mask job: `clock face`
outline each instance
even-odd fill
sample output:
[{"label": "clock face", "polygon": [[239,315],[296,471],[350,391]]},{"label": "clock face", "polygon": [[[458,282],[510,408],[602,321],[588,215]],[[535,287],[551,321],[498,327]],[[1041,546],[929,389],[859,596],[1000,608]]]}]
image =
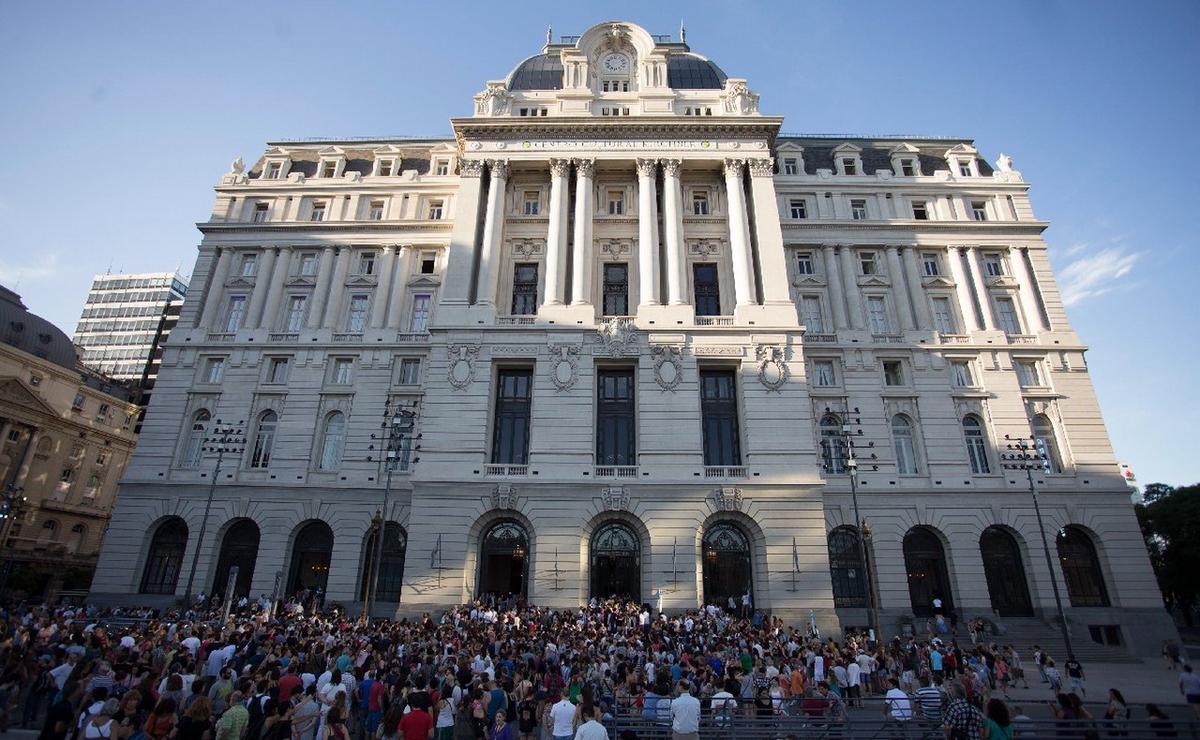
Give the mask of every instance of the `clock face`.
[{"label": "clock face", "polygon": [[603,59],[602,64],[605,71],[611,73],[620,73],[626,71],[629,63],[627,58],[623,55],[614,53],[607,56]]}]

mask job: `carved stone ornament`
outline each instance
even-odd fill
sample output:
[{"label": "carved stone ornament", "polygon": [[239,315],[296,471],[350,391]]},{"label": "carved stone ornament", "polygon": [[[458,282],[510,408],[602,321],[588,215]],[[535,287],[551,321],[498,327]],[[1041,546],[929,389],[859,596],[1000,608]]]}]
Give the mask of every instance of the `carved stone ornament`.
[{"label": "carved stone ornament", "polygon": [[499,483],[494,487],[491,498],[491,505],[493,509],[502,510],[511,510],[515,508],[517,496],[513,486],[509,483]]},{"label": "carved stone ornament", "polygon": [[748,160],[750,171],[752,177],[774,177],[774,160],[771,158],[764,159],[752,159]]},{"label": "carved stone ornament", "polygon": [[682,378],[681,347],[657,344],[650,347],[653,358],[655,380],[662,390],[674,392],[680,383]]},{"label": "carved stone ornament", "polygon": [[571,159],[554,158],[549,160],[550,171],[553,177],[567,177],[570,172]]},{"label": "carved stone ornament", "polygon": [[636,161],[636,170],[639,177],[654,177],[658,163],[658,159],[648,158],[638,158]]},{"label": "carved stone ornament", "polygon": [[706,258],[719,253],[721,246],[717,240],[707,239],[697,239],[688,241],[688,255]]},{"label": "carved stone ornament", "polygon": [[634,351],[637,337],[637,330],[632,320],[623,318],[612,318],[601,323],[597,330],[601,341],[605,346],[609,356],[620,356],[628,354]]},{"label": "carved stone ornament", "polygon": [[487,162],[490,169],[491,176],[493,180],[506,179],[509,173],[509,162],[505,159],[491,159]]},{"label": "carved stone ornament", "polygon": [[543,247],[543,240],[537,239],[515,239],[512,243],[512,251],[514,255],[527,259],[537,255],[541,255]]},{"label": "carved stone ornament", "polygon": [[576,168],[577,176],[589,178],[593,177],[595,159],[581,159],[573,159]]},{"label": "carved stone ornament", "polygon": [[724,160],[723,167],[723,172],[726,177],[740,177],[745,163],[745,159],[732,158]]},{"label": "carved stone ornament", "polygon": [[475,96],[476,110],[477,115],[493,116],[506,115],[509,111],[512,98],[503,81],[488,82],[486,89]]},{"label": "carved stone ornament", "polygon": [[567,391],[576,384],[578,377],[578,359],[580,352],[580,347],[571,345],[557,345],[551,344],[549,348],[551,357],[550,362],[550,377],[558,391]]},{"label": "carved stone ornament", "polygon": [[614,259],[618,259],[624,255],[630,254],[632,250],[632,244],[630,240],[618,239],[606,239],[601,242],[599,251],[604,255]]},{"label": "carved stone ornament", "polygon": [[677,177],[679,176],[681,169],[681,159],[663,159],[661,162],[663,169],[664,176]]},{"label": "carved stone ornament", "polygon": [[457,344],[447,345],[447,378],[452,387],[459,390],[464,389],[470,385],[474,378],[475,370],[475,364],[479,351],[479,345]]},{"label": "carved stone ornament", "polygon": [[602,492],[602,500],[605,510],[612,511],[628,511],[630,504],[630,495],[627,489],[622,486],[605,487]]},{"label": "carved stone ornament", "polygon": [[481,176],[484,164],[483,160],[473,159],[460,159],[459,163],[460,177],[466,177],[477,178]]},{"label": "carved stone ornament", "polygon": [[759,109],[759,96],[749,90],[745,80],[727,80],[724,98],[726,112],[742,115],[756,114]]},{"label": "carved stone ornament", "polygon": [[245,171],[245,165],[244,161],[241,157],[237,157],[230,165],[231,173],[239,175]]},{"label": "carved stone ornament", "polygon": [[1001,153],[996,161],[996,165],[998,170],[1005,173],[1013,171],[1013,160],[1011,156]]},{"label": "carved stone ornament", "polygon": [[785,348],[777,346],[758,346],[756,352],[759,368],[758,376],[761,384],[770,391],[778,392],[787,382],[790,372],[785,361]]},{"label": "carved stone ornament", "polygon": [[714,508],[720,511],[741,511],[743,506],[744,501],[741,489],[732,487],[722,487],[714,490],[711,498]]}]

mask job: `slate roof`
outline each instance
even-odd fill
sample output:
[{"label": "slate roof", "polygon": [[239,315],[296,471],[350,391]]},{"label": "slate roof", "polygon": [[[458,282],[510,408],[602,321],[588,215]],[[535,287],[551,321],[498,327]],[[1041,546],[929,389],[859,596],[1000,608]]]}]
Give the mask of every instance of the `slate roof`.
[{"label": "slate roof", "polygon": [[4,286],[0,286],[0,341],[28,353],[72,370],[77,369],[78,359],[76,350],[70,338],[49,321],[28,311],[19,295]]},{"label": "slate roof", "polygon": [[668,61],[668,86],[673,89],[723,89],[726,75],[716,64],[693,53],[687,53],[678,55],[672,55]]},{"label": "slate roof", "polygon": [[[846,142],[862,148],[861,157],[864,174],[873,175],[879,169],[892,170],[890,150],[905,141],[919,150],[917,156],[922,174],[927,176],[938,170],[949,170],[944,153],[959,143],[973,144],[970,139],[949,139],[933,141],[923,141],[916,139],[809,138],[805,137],[780,137],[778,142],[792,141],[803,147],[803,157],[806,174],[815,175],[818,169],[836,170],[833,150]],[[979,174],[984,177],[991,177],[993,169],[981,156],[978,160]],[[781,152],[780,156],[786,156],[786,152]]]},{"label": "slate roof", "polygon": [[508,86],[509,90],[518,91],[543,90],[558,90],[563,88],[563,68],[560,55],[557,51],[535,55],[525,60],[511,73]]}]

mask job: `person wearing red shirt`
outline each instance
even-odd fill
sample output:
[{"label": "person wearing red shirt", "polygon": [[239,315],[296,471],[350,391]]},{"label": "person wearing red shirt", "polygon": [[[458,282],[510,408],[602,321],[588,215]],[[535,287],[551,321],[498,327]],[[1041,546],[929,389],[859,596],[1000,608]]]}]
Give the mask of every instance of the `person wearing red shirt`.
[{"label": "person wearing red shirt", "polygon": [[280,678],[278,682],[279,697],[278,702],[285,705],[290,699],[293,694],[301,688],[303,683],[299,676],[295,660],[289,666],[287,674]]},{"label": "person wearing red shirt", "polygon": [[402,719],[399,725],[400,737],[404,740],[426,740],[432,737],[434,724],[431,715],[420,709],[413,708]]}]

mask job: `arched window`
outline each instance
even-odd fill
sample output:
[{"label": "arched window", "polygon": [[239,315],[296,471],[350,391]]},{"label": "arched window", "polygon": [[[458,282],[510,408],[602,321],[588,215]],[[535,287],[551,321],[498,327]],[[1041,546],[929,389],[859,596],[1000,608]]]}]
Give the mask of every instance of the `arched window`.
[{"label": "arched window", "polygon": [[249,596],[257,558],[260,536],[259,526],[252,520],[243,518],[238,520],[230,526],[223,537],[216,570],[214,571],[211,591],[212,595],[224,595],[229,584],[229,577],[232,569],[235,565],[238,569],[233,591],[233,597]]},{"label": "arched window", "polygon": [[188,527],[181,517],[170,517],[160,524],[153,536],[143,573],[139,593],[148,594],[174,594],[177,585],[188,537]]},{"label": "arched window", "polygon": [[341,461],[346,429],[345,415],[340,412],[333,412],[327,416],[322,433],[318,467],[322,470],[336,470],[339,466]]},{"label": "arched window", "polygon": [[618,521],[610,521],[598,528],[591,538],[590,553],[591,596],[597,598],[620,597],[639,602],[641,578],[640,559],[640,538],[628,525]]},{"label": "arched window", "polygon": [[269,410],[260,415],[255,434],[250,464],[251,468],[267,468],[270,462],[277,429],[278,417],[274,411]]},{"label": "arched window", "polygon": [[736,608],[741,609],[743,595],[752,592],[753,585],[750,541],[740,527],[729,521],[722,521],[714,524],[705,532],[702,543],[704,600],[706,604],[713,604],[726,609],[732,599]]},{"label": "arched window", "polygon": [[294,595],[298,592],[309,589],[318,588],[323,591],[326,587],[334,540],[333,531],[326,522],[319,520],[310,520],[297,531],[293,539],[292,555],[287,588],[288,595]]},{"label": "arched window", "polygon": [[1039,414],[1033,417],[1031,424],[1035,445],[1039,453],[1044,454],[1046,458],[1047,473],[1061,473],[1063,469],[1062,459],[1052,424],[1044,414]]},{"label": "arched window", "polygon": [[55,520],[51,519],[44,522],[42,526],[41,534],[39,539],[43,542],[50,542],[55,540],[59,527],[59,523]]},{"label": "arched window", "polygon": [[1017,540],[1008,530],[998,526],[990,526],[981,534],[980,547],[989,594],[993,609],[1002,617],[1018,617],[1033,616],[1033,610],[1025,575],[1026,571]]},{"label": "arched window", "polygon": [[835,607],[844,608],[865,607],[867,590],[864,566],[858,532],[853,526],[840,526],[830,532],[828,538],[829,558]]},{"label": "arched window", "polygon": [[204,444],[212,414],[206,409],[201,409],[194,414],[186,440],[181,463],[183,467],[192,468],[198,467],[202,459]]},{"label": "arched window", "polygon": [[820,439],[822,459],[824,470],[827,474],[845,474],[847,470],[841,420],[834,414],[830,413],[822,417],[820,424],[821,441]]},{"label": "arched window", "polygon": [[77,553],[81,550],[86,539],[87,530],[84,524],[80,523],[74,525],[71,530],[71,536],[68,540],[67,545],[68,552],[73,554]]},{"label": "arched window", "polygon": [[1075,607],[1108,607],[1110,603],[1098,555],[1091,537],[1079,527],[1068,526],[1058,532],[1057,547],[1059,558],[1071,605]]},{"label": "arched window", "polygon": [[972,414],[964,417],[962,423],[966,446],[973,474],[990,474],[990,466],[983,427],[979,418]]},{"label": "arched window", "polygon": [[[383,602],[400,602],[405,562],[407,536],[405,530],[398,523],[389,521],[384,528],[383,552],[378,573],[377,584],[373,599],[374,603]],[[378,525],[374,525],[368,533],[364,561],[365,566],[363,584],[369,584],[377,551],[377,539]]]},{"label": "arched window", "polygon": [[936,610],[934,602],[940,600],[942,613],[949,615],[953,602],[945,553],[941,540],[932,528],[919,526],[908,530],[903,541],[903,551],[912,607],[914,615],[924,617],[931,616]]},{"label": "arched window", "polygon": [[480,544],[479,586],[478,591],[480,595],[494,595],[502,597],[513,595],[523,598],[527,595],[527,581],[529,546],[529,535],[520,523],[510,520],[500,520],[488,529]]},{"label": "arched window", "polygon": [[919,472],[918,468],[917,455],[912,423],[905,415],[897,414],[892,418],[892,428],[896,458],[897,470],[898,474],[915,474]]}]

